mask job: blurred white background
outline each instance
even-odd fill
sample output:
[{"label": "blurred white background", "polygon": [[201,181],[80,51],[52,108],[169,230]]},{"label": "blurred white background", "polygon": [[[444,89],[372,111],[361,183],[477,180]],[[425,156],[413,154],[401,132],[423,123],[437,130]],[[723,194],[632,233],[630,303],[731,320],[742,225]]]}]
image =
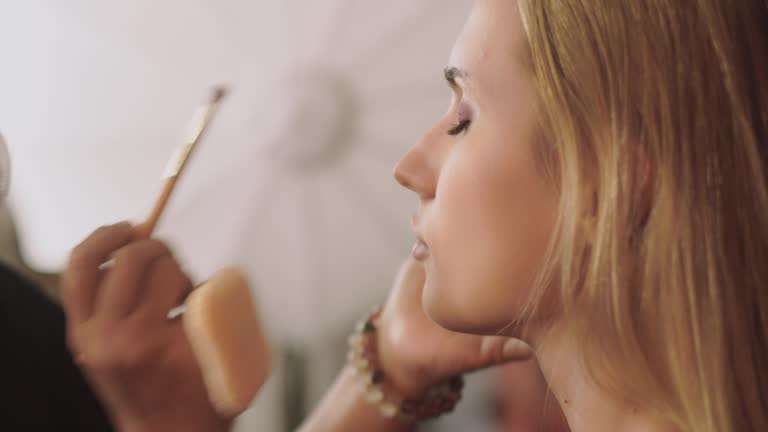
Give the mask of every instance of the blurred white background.
[{"label": "blurred white background", "polygon": [[3,0],[0,5],[0,130],[8,142],[13,162],[11,201],[26,261],[34,268],[54,272],[62,269],[68,250],[96,226],[126,219],[137,221],[144,217],[159,190],[161,174],[168,156],[184,136],[186,124],[212,84],[225,83],[232,89],[208,135],[196,153],[162,221],[158,236],[171,242],[188,271],[199,281],[226,264],[239,264],[249,272],[272,340],[283,349],[283,362],[252,410],[241,419],[239,429],[277,431],[290,426],[290,404],[310,406],[341,364],[343,336],[357,317],[385,296],[397,267],[411,247],[410,215],[416,208],[416,198],[393,182],[390,170],[399,157],[446,109],[450,95],[440,73],[472,2],[457,0],[410,1],[406,0],[135,0],[128,2],[93,0]]}]

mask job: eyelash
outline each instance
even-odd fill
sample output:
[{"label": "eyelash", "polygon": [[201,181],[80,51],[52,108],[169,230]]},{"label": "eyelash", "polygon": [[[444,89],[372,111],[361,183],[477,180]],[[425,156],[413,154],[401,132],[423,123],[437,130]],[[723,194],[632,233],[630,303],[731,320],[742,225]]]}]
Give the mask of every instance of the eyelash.
[{"label": "eyelash", "polygon": [[461,121],[457,124],[447,131],[448,135],[455,136],[467,131],[471,123],[471,120],[466,119],[468,120],[463,120]]}]

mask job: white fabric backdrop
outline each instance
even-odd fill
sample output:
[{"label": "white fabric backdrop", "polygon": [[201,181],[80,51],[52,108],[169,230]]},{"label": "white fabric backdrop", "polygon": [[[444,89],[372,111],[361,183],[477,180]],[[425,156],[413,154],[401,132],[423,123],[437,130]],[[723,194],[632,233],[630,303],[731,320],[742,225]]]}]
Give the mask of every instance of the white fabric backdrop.
[{"label": "white fabric backdrop", "polygon": [[[158,235],[170,241],[189,272],[201,280],[223,265],[238,263],[250,273],[273,339],[298,343],[330,337],[386,293],[397,265],[408,252],[412,240],[408,222],[417,200],[391,180],[391,168],[400,155],[445,109],[450,96],[440,74],[471,2],[456,0],[409,1],[295,0],[134,0],[130,2],[106,2],[102,0],[9,0],[0,2],[0,129],[8,141],[15,169],[10,199],[17,217],[26,258],[41,270],[61,269],[68,250],[97,225],[125,219],[140,220],[148,210],[160,186],[159,176],[170,153],[182,137],[187,121],[212,84],[226,82],[233,90],[188,170],[162,222]],[[305,146],[323,126],[310,123],[334,103],[324,96],[303,106],[309,116],[290,111],[296,94],[283,84],[295,72],[319,70],[342,82],[354,99],[355,115],[344,119],[353,132],[348,153],[313,172],[287,171],[262,150],[280,135]],[[260,430],[279,430],[270,416],[276,402],[268,394],[261,398],[249,426],[261,425]],[[279,121],[289,116],[293,124]]]}]

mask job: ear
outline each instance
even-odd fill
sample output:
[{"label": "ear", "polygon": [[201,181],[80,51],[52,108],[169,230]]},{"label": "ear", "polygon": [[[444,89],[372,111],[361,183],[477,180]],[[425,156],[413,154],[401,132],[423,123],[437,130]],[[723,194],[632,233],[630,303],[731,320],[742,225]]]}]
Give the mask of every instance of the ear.
[{"label": "ear", "polygon": [[[652,155],[647,148],[638,144],[632,146],[630,158],[627,162],[629,166],[626,171],[629,176],[629,191],[631,203],[630,214],[628,222],[628,228],[634,231],[643,228],[647,222],[654,201],[656,177]],[[595,232],[598,214],[598,200],[596,189],[590,197],[589,203],[584,207],[585,211],[581,218],[580,225],[581,232],[587,244],[593,244],[595,237]],[[593,186],[597,188],[598,184]]]}]

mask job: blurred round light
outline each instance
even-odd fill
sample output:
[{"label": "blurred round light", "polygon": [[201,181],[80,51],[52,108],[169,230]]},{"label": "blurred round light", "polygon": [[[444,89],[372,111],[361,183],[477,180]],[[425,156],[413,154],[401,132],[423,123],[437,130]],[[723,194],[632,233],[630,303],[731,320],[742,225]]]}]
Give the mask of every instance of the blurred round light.
[{"label": "blurred round light", "polygon": [[261,122],[274,125],[277,131],[268,148],[271,158],[285,168],[302,172],[327,166],[342,156],[352,143],[357,126],[356,111],[357,102],[352,83],[339,73],[311,66],[307,66],[289,75],[273,88],[273,94],[266,98],[268,102],[280,101],[277,103],[266,103],[267,108],[259,117]]}]

